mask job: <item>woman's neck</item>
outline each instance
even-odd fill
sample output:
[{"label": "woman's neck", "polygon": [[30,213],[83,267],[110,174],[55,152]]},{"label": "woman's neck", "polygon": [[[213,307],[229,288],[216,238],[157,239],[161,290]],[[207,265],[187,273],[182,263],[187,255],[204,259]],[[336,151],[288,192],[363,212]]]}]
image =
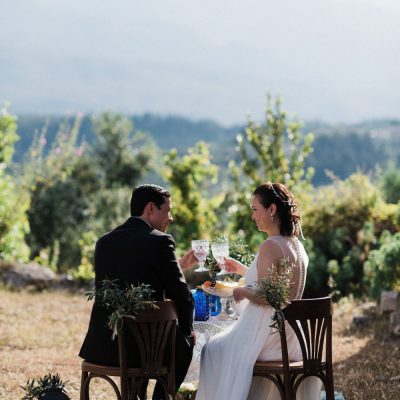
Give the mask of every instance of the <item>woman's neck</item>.
[{"label": "woman's neck", "polygon": [[272,228],[270,229],[266,232],[268,235],[269,236],[281,236],[280,231],[278,227],[272,227],[274,228],[270,227]]}]

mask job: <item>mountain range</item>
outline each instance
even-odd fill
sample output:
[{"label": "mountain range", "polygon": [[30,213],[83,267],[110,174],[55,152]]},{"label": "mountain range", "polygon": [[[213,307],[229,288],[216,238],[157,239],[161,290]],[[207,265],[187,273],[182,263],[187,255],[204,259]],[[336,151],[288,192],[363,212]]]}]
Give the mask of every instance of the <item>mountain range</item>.
[{"label": "mountain range", "polygon": [[[384,168],[390,160],[400,164],[400,120],[372,120],[356,124],[348,125],[333,125],[317,121],[305,123],[302,132],[313,132],[315,136],[313,145],[314,151],[307,160],[306,165],[314,167],[316,171],[313,182],[316,186],[330,182],[326,170],[330,171],[340,178],[345,178],[357,170],[365,172],[373,171],[378,165]],[[235,149],[235,138],[238,133],[243,131],[245,125],[224,126],[212,120],[199,120],[195,121],[184,117],[171,115],[165,116],[147,113],[130,117],[135,129],[148,134],[164,152],[174,147],[181,153],[199,141],[204,141],[210,144],[213,162],[224,168],[229,160],[236,157]],[[18,120],[18,132],[20,139],[16,144],[15,161],[19,162],[31,144],[35,134],[46,126],[48,147],[50,146],[62,122],[66,120],[65,116],[49,115],[19,115]],[[79,141],[83,139],[90,143],[95,139],[89,116],[84,116],[82,122],[79,134]]]}]

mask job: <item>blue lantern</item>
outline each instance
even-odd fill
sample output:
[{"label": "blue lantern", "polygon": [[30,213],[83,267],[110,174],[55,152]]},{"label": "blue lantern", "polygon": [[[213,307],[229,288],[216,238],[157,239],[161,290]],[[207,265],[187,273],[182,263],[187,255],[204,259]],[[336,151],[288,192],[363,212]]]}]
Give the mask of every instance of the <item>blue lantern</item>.
[{"label": "blue lantern", "polygon": [[210,315],[212,316],[216,316],[220,314],[221,312],[221,304],[220,297],[215,295],[209,295],[209,301]]},{"label": "blue lantern", "polygon": [[202,289],[198,287],[195,292],[193,296],[195,304],[195,314],[194,319],[197,321],[204,321],[209,319],[209,303],[208,296]]}]

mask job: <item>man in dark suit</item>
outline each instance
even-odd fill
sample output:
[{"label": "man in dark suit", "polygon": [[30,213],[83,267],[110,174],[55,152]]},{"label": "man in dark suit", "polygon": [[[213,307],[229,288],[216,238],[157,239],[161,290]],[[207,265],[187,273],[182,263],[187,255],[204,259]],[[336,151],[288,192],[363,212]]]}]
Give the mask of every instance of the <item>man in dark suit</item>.
[{"label": "man in dark suit", "polygon": [[[193,321],[193,298],[180,268],[189,268],[197,262],[193,251],[189,251],[178,261],[175,252],[175,243],[171,235],[165,233],[169,225],[173,220],[171,212],[172,206],[170,193],[157,185],[143,185],[133,190],[131,201],[131,217],[122,225],[101,237],[96,243],[95,254],[95,287],[104,279],[118,279],[119,284],[123,287],[127,284],[136,284],[144,283],[149,284],[154,291],[153,298],[158,301],[168,298],[176,302],[178,317],[178,324],[176,338],[176,384],[178,389],[184,378],[191,361],[195,337],[192,325]],[[79,354],[86,361],[115,366],[119,366],[118,347],[117,340],[111,340],[112,332],[107,326],[108,311],[95,301],[92,310],[88,331]],[[128,365],[137,367],[137,354],[127,354]],[[157,387],[152,399],[163,400],[164,396]]]}]

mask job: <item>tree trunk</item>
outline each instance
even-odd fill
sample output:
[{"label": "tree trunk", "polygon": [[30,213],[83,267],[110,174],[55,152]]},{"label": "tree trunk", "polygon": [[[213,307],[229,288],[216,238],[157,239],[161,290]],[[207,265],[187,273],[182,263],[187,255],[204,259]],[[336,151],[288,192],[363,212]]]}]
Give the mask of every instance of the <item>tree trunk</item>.
[{"label": "tree trunk", "polygon": [[400,292],[397,292],[397,297],[396,306],[395,310],[391,312],[390,319],[390,323],[389,328],[390,334],[395,336],[400,337]]}]

